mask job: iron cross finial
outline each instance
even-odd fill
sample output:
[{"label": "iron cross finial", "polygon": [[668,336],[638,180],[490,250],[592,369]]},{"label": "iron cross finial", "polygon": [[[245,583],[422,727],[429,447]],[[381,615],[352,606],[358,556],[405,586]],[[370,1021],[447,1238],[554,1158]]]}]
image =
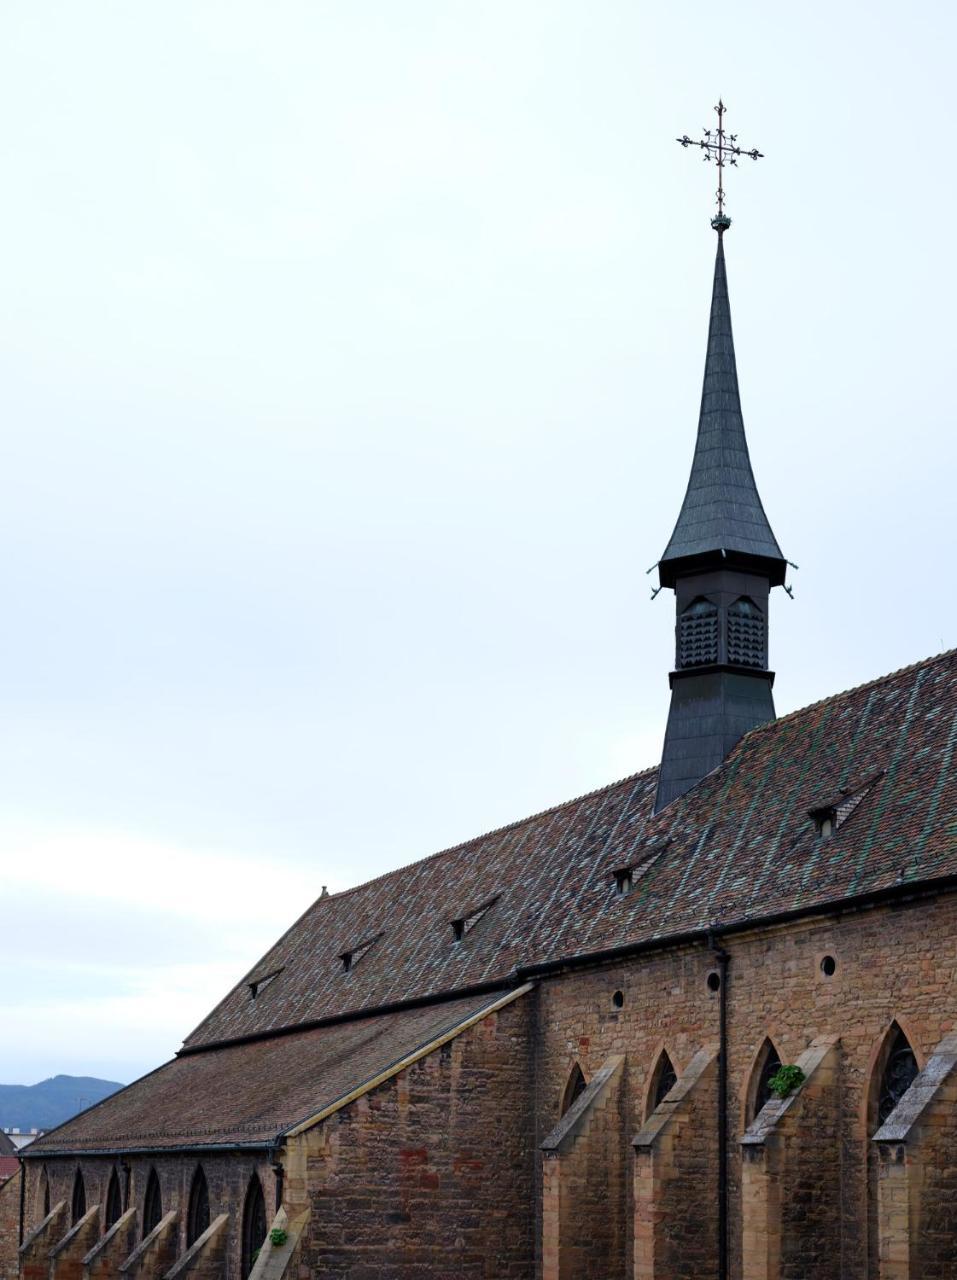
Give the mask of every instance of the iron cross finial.
[{"label": "iron cross finial", "polygon": [[683,147],[698,146],[702,151],[703,161],[717,163],[719,182],[716,194],[718,210],[718,216],[712,220],[712,226],[720,234],[730,226],[731,221],[724,211],[724,201],[723,170],[726,165],[736,166],[739,157],[744,156],[756,160],[764,156],[757,149],[745,150],[737,144],[737,135],[726,133],[723,126],[723,119],[726,109],[721,99],[714,109],[718,117],[718,130],[703,129],[704,138],[697,142],[686,135],[676,139]]}]

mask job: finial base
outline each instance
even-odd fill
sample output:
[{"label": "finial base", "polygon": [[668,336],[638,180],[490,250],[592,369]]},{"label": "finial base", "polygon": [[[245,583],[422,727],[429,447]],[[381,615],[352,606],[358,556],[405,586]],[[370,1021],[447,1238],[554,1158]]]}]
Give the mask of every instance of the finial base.
[{"label": "finial base", "polygon": [[711,220],[711,227],[720,234],[727,230],[731,225],[731,219],[726,214],[722,213]]}]

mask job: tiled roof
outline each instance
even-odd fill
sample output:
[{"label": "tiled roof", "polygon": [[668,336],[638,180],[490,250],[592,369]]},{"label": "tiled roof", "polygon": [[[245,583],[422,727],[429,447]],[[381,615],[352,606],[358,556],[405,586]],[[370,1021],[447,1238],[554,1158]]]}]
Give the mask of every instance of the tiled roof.
[{"label": "tiled roof", "polygon": [[35,1141],[25,1154],[31,1157],[62,1152],[153,1150],[222,1144],[264,1144],[328,1106],[493,1003],[494,997],[485,995],[315,1029],[175,1059]]},{"label": "tiled roof", "polygon": [[[761,726],[745,736],[720,768],[656,816],[652,815],[656,773],[650,770],[315,903],[186,1041],[189,1048],[491,982],[506,982],[518,969],[543,962],[821,905],[901,884],[957,873],[957,651],[949,652]],[[829,839],[820,838],[809,812],[863,791],[864,795]],[[627,897],[616,895],[614,871],[633,865],[635,887]],[[458,942],[451,927],[491,901],[492,905]],[[375,939],[348,972],[340,957]],[[248,984],[277,972],[254,999]]]},{"label": "tiled roof", "polygon": [[0,1155],[0,1184],[8,1180],[16,1174],[20,1167],[20,1161],[16,1156],[4,1155]]},{"label": "tiled roof", "polygon": [[696,445],[689,481],[678,520],[660,564],[661,580],[667,585],[673,580],[667,563],[725,550],[778,562],[783,576],[783,557],[764,510],[753,475],[740,402],[722,236],[719,236],[716,260],[706,362]]}]

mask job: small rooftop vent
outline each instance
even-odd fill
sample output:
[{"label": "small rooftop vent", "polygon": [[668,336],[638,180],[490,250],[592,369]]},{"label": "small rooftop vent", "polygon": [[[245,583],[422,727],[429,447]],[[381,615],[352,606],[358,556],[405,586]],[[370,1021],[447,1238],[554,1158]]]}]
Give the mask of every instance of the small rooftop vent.
[{"label": "small rooftop vent", "polygon": [[280,975],[284,968],[280,968],[250,981],[248,985],[251,996],[254,999]]},{"label": "small rooftop vent", "polygon": [[865,798],[877,781],[883,776],[884,770],[881,771],[853,788],[843,789],[838,796],[826,804],[815,807],[808,811],[809,817],[814,821],[817,832],[822,838],[828,838],[844,825]]},{"label": "small rooftop vent", "polygon": [[383,936],[381,932],[354,946],[340,955],[344,972],[351,972],[358,963],[378,940]]},{"label": "small rooftop vent", "polygon": [[474,908],[466,914],[451,921],[451,926],[454,940],[458,942],[468,935],[498,900],[500,895],[495,895],[479,906]]}]

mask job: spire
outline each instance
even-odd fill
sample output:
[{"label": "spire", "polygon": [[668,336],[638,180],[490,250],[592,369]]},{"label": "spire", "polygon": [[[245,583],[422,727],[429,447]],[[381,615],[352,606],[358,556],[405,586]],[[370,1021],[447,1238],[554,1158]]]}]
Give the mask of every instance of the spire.
[{"label": "spire", "polygon": [[724,225],[719,225],[708,343],[696,446],[686,494],[670,541],[658,565],[661,586],[673,587],[677,576],[692,570],[730,562],[765,573],[773,587],[784,583],[786,563],[767,518],[753,476],[740,405],[723,243]]}]

